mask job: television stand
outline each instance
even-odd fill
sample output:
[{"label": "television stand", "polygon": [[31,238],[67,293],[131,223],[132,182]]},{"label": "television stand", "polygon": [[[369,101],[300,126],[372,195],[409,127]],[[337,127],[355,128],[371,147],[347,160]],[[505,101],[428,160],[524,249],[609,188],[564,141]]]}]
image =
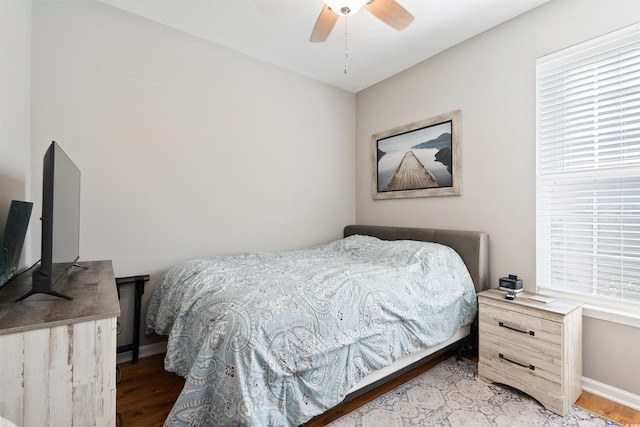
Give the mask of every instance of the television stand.
[{"label": "television stand", "polygon": [[[14,302],[19,302],[35,294],[45,294],[69,300],[73,300],[73,297],[58,292],[53,289],[58,283],[51,285],[49,281],[45,278],[37,273],[36,271],[32,277],[32,289],[19,298]],[[85,270],[89,268],[81,264],[75,263],[57,280],[60,281],[70,274],[73,267],[76,267]]]},{"label": "television stand", "polygon": [[17,304],[13,301],[31,288],[32,282],[29,273],[19,277],[10,285],[0,288],[0,358],[2,365],[0,369],[0,412],[3,417],[22,427],[62,426],[116,427],[116,379],[117,317],[121,314],[111,260],[82,262],[88,269],[77,270],[61,279],[56,287],[58,291],[76,297],[71,301],[45,296],[36,296]]},{"label": "television stand", "polygon": [[54,290],[41,291],[33,290],[32,288],[32,290],[26,293],[16,300],[15,302],[19,302],[35,294],[42,293],[69,300],[73,300],[73,297],[68,296],[60,293]]}]

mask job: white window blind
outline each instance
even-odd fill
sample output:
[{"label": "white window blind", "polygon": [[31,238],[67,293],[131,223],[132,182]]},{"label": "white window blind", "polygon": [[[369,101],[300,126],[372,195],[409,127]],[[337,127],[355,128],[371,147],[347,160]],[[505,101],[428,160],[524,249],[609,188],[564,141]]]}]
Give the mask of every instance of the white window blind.
[{"label": "white window blind", "polygon": [[537,86],[537,278],[539,288],[595,296],[599,298],[640,304],[640,23],[538,59],[536,64]]}]

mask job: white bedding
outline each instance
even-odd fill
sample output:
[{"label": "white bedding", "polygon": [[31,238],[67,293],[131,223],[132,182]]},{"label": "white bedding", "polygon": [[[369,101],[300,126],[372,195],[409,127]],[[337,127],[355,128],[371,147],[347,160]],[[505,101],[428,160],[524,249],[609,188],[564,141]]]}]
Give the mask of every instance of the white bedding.
[{"label": "white bedding", "polygon": [[156,286],[147,314],[147,330],[169,335],[165,368],[186,377],[185,387],[164,425],[214,425],[297,426],[341,402],[361,379],[401,358],[442,344],[474,319],[477,310],[475,289],[466,267],[455,251],[443,245],[413,241],[384,241],[376,238],[356,235],[325,245],[298,251],[262,253],[194,260],[171,268]]}]

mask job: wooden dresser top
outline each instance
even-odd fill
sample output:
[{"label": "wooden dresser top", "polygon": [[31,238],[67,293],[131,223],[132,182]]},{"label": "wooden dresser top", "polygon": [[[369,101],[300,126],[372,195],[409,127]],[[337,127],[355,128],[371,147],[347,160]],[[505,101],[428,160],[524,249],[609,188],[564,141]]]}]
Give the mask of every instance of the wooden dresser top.
[{"label": "wooden dresser top", "polygon": [[507,300],[505,296],[507,292],[496,288],[494,288],[480,293],[477,296],[506,303],[504,304],[513,304],[540,310],[548,311],[560,314],[565,315],[581,307],[583,303],[547,296],[542,297],[551,300],[551,302],[542,302],[531,299],[540,296],[540,295],[527,292],[519,292],[514,300]]},{"label": "wooden dresser top", "polygon": [[73,301],[45,294],[35,294],[19,302],[14,302],[31,289],[31,274],[26,273],[0,289],[0,335],[19,333],[32,330],[120,316],[120,309],[111,260],[78,262],[87,269],[73,267],[54,289],[58,292],[73,297]]}]

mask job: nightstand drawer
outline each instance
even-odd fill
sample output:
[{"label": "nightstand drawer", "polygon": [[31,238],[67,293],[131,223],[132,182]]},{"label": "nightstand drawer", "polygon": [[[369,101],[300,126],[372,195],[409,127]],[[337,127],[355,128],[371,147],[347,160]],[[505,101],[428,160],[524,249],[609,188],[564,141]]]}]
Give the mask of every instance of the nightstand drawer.
[{"label": "nightstand drawer", "polygon": [[559,414],[564,415],[571,405],[565,405],[564,401],[567,397],[563,393],[563,386],[561,382],[550,380],[543,377],[522,371],[518,371],[510,367],[499,364],[496,367],[479,362],[478,367],[478,377],[484,380],[508,385],[523,391],[532,396],[541,403],[548,409]]},{"label": "nightstand drawer", "polygon": [[560,348],[557,348],[557,355],[551,355],[535,350],[517,345],[506,338],[490,334],[484,334],[479,356],[480,362],[505,371],[512,375],[523,379],[532,376],[538,376],[559,383],[562,369],[560,353]]},{"label": "nightstand drawer", "polygon": [[534,352],[560,359],[561,355],[562,333],[562,323],[556,322],[503,308],[485,304],[479,314],[479,325],[481,333],[492,335],[506,342],[515,344],[521,347],[527,352]]}]

